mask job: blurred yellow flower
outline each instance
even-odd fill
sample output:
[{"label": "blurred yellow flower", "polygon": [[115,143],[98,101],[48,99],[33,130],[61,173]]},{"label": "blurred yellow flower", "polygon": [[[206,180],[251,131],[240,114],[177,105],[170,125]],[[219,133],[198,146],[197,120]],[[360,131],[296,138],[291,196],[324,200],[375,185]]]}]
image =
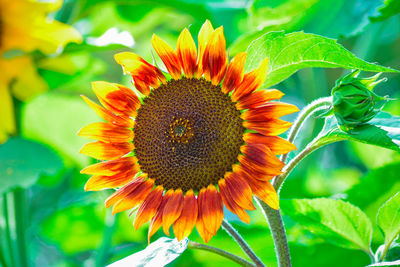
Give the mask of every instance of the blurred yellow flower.
[{"label": "blurred yellow flower", "polygon": [[48,18],[47,13],[57,11],[62,6],[62,0],[57,0],[49,2],[41,2],[34,0],[0,0],[0,106],[0,144],[7,139],[7,135],[15,132],[15,120],[12,99],[9,88],[15,97],[21,100],[25,100],[37,93],[47,90],[47,85],[38,74],[30,56],[26,55],[11,58],[5,56],[5,52],[12,50],[16,50],[27,52],[38,50],[46,54],[56,53],[60,49],[70,42],[81,42],[82,38],[80,34],[72,27],[52,19]]}]

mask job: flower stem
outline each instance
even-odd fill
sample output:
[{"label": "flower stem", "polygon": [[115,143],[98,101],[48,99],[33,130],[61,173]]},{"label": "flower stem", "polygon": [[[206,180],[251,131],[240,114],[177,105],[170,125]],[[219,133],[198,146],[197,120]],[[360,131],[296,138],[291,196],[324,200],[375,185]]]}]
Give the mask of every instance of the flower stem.
[{"label": "flower stem", "polygon": [[[262,209],[265,216],[269,224],[273,239],[279,267],[290,267],[291,265],[290,253],[285,230],[280,210],[275,210],[271,208],[259,198],[256,198],[259,205]],[[317,136],[309,145],[292,159],[284,168],[282,174],[275,177],[272,184],[278,193],[281,186],[285,179],[300,161],[315,150],[324,145],[337,141],[339,141],[333,138],[320,138]],[[332,97],[324,97],[326,98],[321,98],[314,101],[308,105],[300,112],[289,133],[287,140],[292,143],[306,120],[311,116],[324,109],[330,106],[332,102]],[[283,154],[280,159],[282,162],[286,162],[288,154]]]},{"label": "flower stem", "polygon": [[222,225],[223,229],[229,233],[232,237],[255,264],[258,267],[265,267],[265,266],[259,258],[254,252],[243,238],[237,231],[228,221],[224,220],[223,219]]},{"label": "flower stem", "polygon": [[[306,120],[311,116],[323,109],[330,106],[332,102],[332,97],[323,97],[325,98],[320,98],[312,102],[308,105],[302,109],[290,130],[288,136],[287,140],[292,143],[296,137],[304,122]],[[285,154],[281,156],[280,160],[284,162],[285,162],[289,154]]]},{"label": "flower stem", "polygon": [[188,245],[188,248],[208,251],[219,255],[231,260],[237,263],[242,266],[249,267],[257,267],[254,264],[236,255],[221,249],[206,245],[190,241]]},{"label": "flower stem", "polygon": [[261,207],[270,227],[270,228],[274,242],[275,251],[278,259],[278,266],[283,267],[291,267],[291,262],[289,249],[284,226],[280,212],[280,210],[275,210],[268,206],[267,204],[257,197],[256,200],[260,207]]}]

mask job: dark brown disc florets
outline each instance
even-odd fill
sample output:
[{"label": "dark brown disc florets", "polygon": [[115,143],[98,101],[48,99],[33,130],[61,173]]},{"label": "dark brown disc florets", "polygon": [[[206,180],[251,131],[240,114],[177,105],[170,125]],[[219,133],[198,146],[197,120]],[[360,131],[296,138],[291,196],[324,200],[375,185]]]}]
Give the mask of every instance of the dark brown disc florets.
[{"label": "dark brown disc florets", "polygon": [[236,163],[243,141],[242,137],[244,130],[239,112],[227,94],[222,93],[220,86],[215,86],[205,79],[183,78],[178,80],[172,80],[152,91],[139,109],[134,128],[135,135],[134,142],[136,156],[143,171],[151,178],[155,180],[156,185],[161,185],[166,189],[176,189],[180,188],[185,192],[191,189],[196,191],[211,184],[215,184],[224,176],[225,172],[232,170],[232,165]]}]

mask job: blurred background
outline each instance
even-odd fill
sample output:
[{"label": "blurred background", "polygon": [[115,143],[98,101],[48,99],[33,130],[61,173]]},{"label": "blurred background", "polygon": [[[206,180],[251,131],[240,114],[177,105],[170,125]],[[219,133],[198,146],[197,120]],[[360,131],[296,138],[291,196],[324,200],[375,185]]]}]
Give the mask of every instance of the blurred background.
[{"label": "blurred background", "polygon": [[[207,18],[216,27],[223,25],[230,57],[245,50],[251,41],[269,31],[303,31],[337,39],[346,48],[362,59],[400,70],[400,14],[394,15],[383,8],[384,0],[293,0],[215,1],[179,0],[160,1],[113,0],[82,0],[48,1],[32,6],[26,6],[23,0],[0,0],[0,51],[2,55],[0,62],[0,108],[10,107],[0,114],[0,124],[2,128],[0,151],[0,266],[103,266],[143,249],[147,246],[147,225],[135,231],[127,212],[113,216],[104,206],[104,200],[111,192],[84,192],[83,187],[88,177],[79,173],[80,169],[95,161],[77,152],[88,141],[75,135],[82,126],[100,120],[81,98],[81,93],[95,100],[90,81],[104,80],[131,86],[129,77],[123,75],[120,67],[112,58],[116,52],[133,51],[152,63],[151,35],[155,33],[174,46],[181,30],[188,25],[193,36],[197,36],[198,30]],[[281,198],[300,198],[333,197],[342,198],[361,208],[371,219],[374,225],[373,250],[384,241],[374,220],[379,206],[400,189],[400,155],[393,151],[359,143],[340,142],[317,151],[304,160],[287,179],[281,191]],[[315,236],[283,214],[294,266],[364,266],[370,263],[368,254],[335,246]],[[316,98],[329,95],[336,79],[348,72],[341,69],[303,69],[275,87],[285,93],[283,101],[294,104],[301,108]],[[268,266],[276,266],[273,244],[266,222],[260,210],[250,212],[252,220],[250,225],[244,224],[234,215],[225,210],[229,221],[234,225]],[[236,266],[224,258],[207,252],[186,250],[171,266]],[[379,95],[388,95],[392,98],[400,97],[400,76],[386,73],[388,81],[377,86],[375,90]],[[246,257],[235,242],[221,229],[208,244]],[[4,46],[17,35],[4,28],[13,21],[21,27],[32,27],[30,39],[17,37],[18,44],[36,44],[31,47]],[[320,129],[323,123],[322,119],[311,119],[295,142],[301,149]],[[384,109],[400,116],[400,101],[391,101]],[[197,233],[193,231],[189,239],[202,243]],[[20,59],[28,60],[18,66],[14,61]],[[164,236],[161,230],[151,240]]]}]

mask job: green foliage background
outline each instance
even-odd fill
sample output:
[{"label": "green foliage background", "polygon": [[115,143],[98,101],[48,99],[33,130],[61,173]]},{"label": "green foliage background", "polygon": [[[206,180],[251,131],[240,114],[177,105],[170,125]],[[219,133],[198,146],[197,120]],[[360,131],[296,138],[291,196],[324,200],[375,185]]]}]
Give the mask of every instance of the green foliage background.
[{"label": "green foliage background", "polygon": [[[122,51],[132,51],[152,62],[150,39],[154,32],[174,46],[181,30],[189,25],[194,37],[207,18],[216,26],[223,25],[230,56],[245,50],[252,40],[270,31],[303,31],[337,39],[339,43],[360,58],[400,70],[400,15],[396,13],[396,1],[384,1],[393,8],[387,9],[383,0],[309,0],[201,1],[193,0],[145,1],[67,0],[60,11],[54,14],[56,19],[74,26],[84,37],[84,44],[69,44],[60,55],[53,57],[45,57],[38,53],[35,57],[40,74],[50,86],[51,90],[25,103],[18,102],[20,137],[11,139],[0,147],[0,175],[9,179],[0,181],[0,192],[6,194],[15,185],[23,186],[25,193],[23,219],[26,223],[25,236],[27,247],[25,256],[31,266],[102,266],[146,248],[147,242],[147,225],[135,231],[127,212],[113,217],[104,207],[103,201],[111,192],[83,192],[83,186],[89,176],[79,174],[80,169],[95,161],[77,152],[88,141],[76,135],[77,131],[86,124],[100,120],[78,95],[83,94],[94,99],[90,86],[90,81],[103,80],[130,85],[129,77],[123,76],[120,66],[113,60],[113,54]],[[373,231],[372,247],[375,251],[384,241],[376,222],[377,209],[400,189],[400,154],[394,151],[360,143],[346,141],[330,145],[312,154],[298,166],[282,187],[281,199],[328,197],[341,198],[359,207],[371,219]],[[331,244],[313,234],[287,216],[282,209],[294,266],[363,266],[370,263],[368,255],[361,251]],[[285,93],[283,101],[302,107],[316,98],[329,95],[336,79],[348,72],[341,69],[314,69],[308,68],[297,72],[286,80],[273,86]],[[229,221],[234,225],[268,266],[276,266],[273,244],[266,222],[260,210],[250,212],[252,220],[250,226],[240,222],[236,216],[225,210]],[[186,250],[171,266],[236,266],[222,257],[201,251]],[[114,44],[95,45],[94,41],[110,29],[127,32],[135,39],[132,47],[125,46],[116,39]],[[392,98],[400,98],[400,76],[393,74],[384,74],[389,79],[374,90],[380,95],[388,95]],[[246,257],[240,249],[222,229],[208,244]],[[322,128],[323,119],[308,121],[296,145],[301,148]],[[395,115],[400,115],[400,101],[392,101],[384,109]],[[195,230],[189,239],[202,243]],[[11,175],[6,167],[7,162],[15,164]],[[4,249],[6,245],[3,231],[0,245]],[[154,241],[164,234],[160,231],[153,237]],[[285,206],[289,211],[292,204],[286,202]],[[2,207],[10,205],[3,199]],[[288,116],[287,120],[293,120],[295,116]]]}]

